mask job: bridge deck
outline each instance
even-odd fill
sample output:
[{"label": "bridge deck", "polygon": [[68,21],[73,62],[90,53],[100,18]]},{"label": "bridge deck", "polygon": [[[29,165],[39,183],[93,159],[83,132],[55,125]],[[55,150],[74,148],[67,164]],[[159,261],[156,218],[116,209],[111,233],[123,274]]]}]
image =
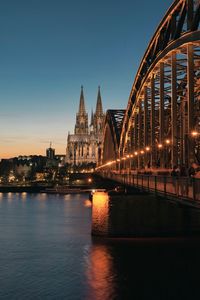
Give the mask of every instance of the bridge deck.
[{"label": "bridge deck", "polygon": [[142,189],[147,191],[156,193],[160,193],[165,196],[170,196],[178,199],[187,200],[194,202],[194,201],[200,204],[200,179],[196,178],[181,177],[163,176],[159,175],[155,176],[154,175],[138,174],[119,174],[108,172],[103,174],[103,178],[104,177],[112,179],[121,184],[129,186],[135,186]]}]

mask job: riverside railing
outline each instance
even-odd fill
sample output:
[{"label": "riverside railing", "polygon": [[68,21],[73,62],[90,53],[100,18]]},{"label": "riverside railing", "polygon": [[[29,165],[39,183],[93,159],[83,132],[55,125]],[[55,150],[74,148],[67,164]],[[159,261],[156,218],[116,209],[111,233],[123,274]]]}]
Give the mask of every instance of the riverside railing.
[{"label": "riverside railing", "polygon": [[133,186],[137,187],[146,191],[157,193],[161,193],[167,196],[174,196],[180,198],[194,200],[194,201],[199,200],[200,202],[200,179],[193,177],[182,177],[176,176],[178,177],[160,175],[134,174],[129,174],[125,173],[123,174],[119,174],[107,172],[103,174],[102,173],[103,177],[112,179],[124,185],[129,186]]}]

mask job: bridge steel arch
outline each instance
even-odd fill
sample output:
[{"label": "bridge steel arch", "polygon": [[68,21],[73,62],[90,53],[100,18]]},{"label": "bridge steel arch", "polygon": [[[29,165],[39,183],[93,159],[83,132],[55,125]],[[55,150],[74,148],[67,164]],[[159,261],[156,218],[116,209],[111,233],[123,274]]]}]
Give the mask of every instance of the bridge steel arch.
[{"label": "bridge steel arch", "polygon": [[119,157],[119,151],[120,137],[122,128],[123,120],[125,114],[125,110],[107,110],[106,115],[105,122],[103,143],[101,159],[101,163],[104,164],[111,164],[111,161],[116,161]]},{"label": "bridge steel arch", "polygon": [[136,75],[131,91],[125,115],[123,121],[119,145],[119,158],[124,159],[128,157],[134,157],[133,162],[133,168],[142,168],[146,166],[157,167],[170,168],[175,165],[180,164],[188,165],[196,161],[200,162],[200,61],[200,0],[175,0],[167,12],[157,29],[147,48]]}]

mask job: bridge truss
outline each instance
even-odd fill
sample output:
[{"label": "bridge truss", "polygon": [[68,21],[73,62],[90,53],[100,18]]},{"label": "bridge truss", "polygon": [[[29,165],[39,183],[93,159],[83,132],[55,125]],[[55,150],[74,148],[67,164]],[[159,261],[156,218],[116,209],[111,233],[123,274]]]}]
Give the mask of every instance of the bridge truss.
[{"label": "bridge truss", "polygon": [[122,129],[123,121],[125,113],[125,110],[108,110],[106,114],[104,134],[104,140],[102,152],[102,163],[105,163],[111,160],[115,160],[118,159],[119,155],[120,138]]},{"label": "bridge truss", "polygon": [[[200,163],[200,0],[175,0],[158,27],[152,39],[149,44],[142,60],[132,87],[126,111],[124,117],[121,131],[118,151],[115,150],[116,155],[112,157],[104,154],[102,164],[111,159],[121,161],[132,158],[131,166],[135,168],[153,167],[169,168],[179,164],[187,166],[194,162]],[[104,135],[104,143],[109,143],[106,140],[108,136]]]}]

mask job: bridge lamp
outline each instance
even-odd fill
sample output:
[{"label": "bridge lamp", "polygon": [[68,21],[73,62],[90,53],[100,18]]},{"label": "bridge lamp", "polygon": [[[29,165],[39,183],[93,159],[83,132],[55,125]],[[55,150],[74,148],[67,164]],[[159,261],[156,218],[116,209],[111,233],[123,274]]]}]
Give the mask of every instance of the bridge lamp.
[{"label": "bridge lamp", "polygon": [[133,158],[133,154],[131,154],[130,157]]},{"label": "bridge lamp", "polygon": [[140,153],[143,154],[144,154],[144,150],[141,150]]},{"label": "bridge lamp", "polygon": [[120,159],[117,159],[117,162],[120,162]]},{"label": "bridge lamp", "polygon": [[198,136],[200,134],[196,131],[192,131],[191,134],[193,138],[194,136],[194,138]]},{"label": "bridge lamp", "polygon": [[135,155],[139,155],[138,154],[137,150],[136,152],[134,152]]},{"label": "bridge lamp", "polygon": [[162,144],[158,144],[158,148],[160,149],[164,146]]},{"label": "bridge lamp", "polygon": [[165,143],[169,145],[170,144],[170,140],[168,138],[167,140],[166,138]]},{"label": "bridge lamp", "polygon": [[128,158],[131,156],[129,155],[125,156]]},{"label": "bridge lamp", "polygon": [[147,146],[145,149],[147,152],[150,151],[150,147]]}]

